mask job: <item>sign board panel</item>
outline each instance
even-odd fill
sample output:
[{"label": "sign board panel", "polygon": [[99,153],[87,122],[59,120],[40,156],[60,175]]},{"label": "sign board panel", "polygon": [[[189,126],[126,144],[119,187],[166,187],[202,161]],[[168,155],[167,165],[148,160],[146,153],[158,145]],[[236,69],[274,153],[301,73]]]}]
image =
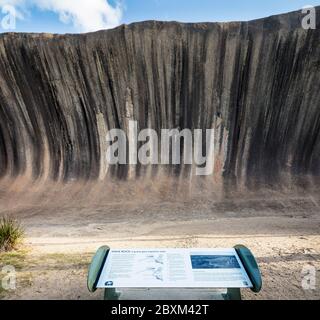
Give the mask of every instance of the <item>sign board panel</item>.
[{"label": "sign board panel", "polygon": [[135,249],[126,250],[122,249],[111,249],[109,253],[98,282],[97,288],[251,288],[252,284],[239,258],[235,249]]}]

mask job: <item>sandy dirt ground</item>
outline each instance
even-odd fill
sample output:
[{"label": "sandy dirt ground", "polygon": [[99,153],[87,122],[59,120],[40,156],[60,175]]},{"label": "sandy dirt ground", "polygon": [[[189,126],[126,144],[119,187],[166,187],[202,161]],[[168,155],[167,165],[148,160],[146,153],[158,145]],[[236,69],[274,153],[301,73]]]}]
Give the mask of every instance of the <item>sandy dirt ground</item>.
[{"label": "sandy dirt ground", "polygon": [[[0,295],[2,299],[101,299],[103,294],[100,290],[92,295],[86,289],[86,276],[91,257],[99,246],[106,245],[113,247],[130,248],[170,247],[221,248],[242,244],[248,246],[256,257],[261,269],[263,280],[263,290],[258,295],[244,289],[242,293],[244,299],[320,299],[320,209],[319,194],[305,194],[298,197],[274,193],[243,197],[237,197],[208,200],[208,195],[191,199],[152,199],[155,201],[144,201],[145,197],[132,201],[122,201],[118,198],[128,199],[128,194],[120,194],[119,198],[108,197],[107,202],[95,198],[94,201],[87,201],[85,196],[72,197],[64,191],[65,197],[60,202],[47,200],[41,202],[42,196],[31,201],[18,202],[13,199],[2,198],[0,213],[17,217],[21,220],[26,232],[24,248],[16,253],[9,255],[0,254],[1,264],[14,264],[17,271],[17,288],[13,291],[1,291]],[[306,266],[316,267],[316,288],[312,290],[303,290],[302,285],[302,269]],[[210,298],[210,294],[205,297],[196,291],[188,291],[187,298]]]}]

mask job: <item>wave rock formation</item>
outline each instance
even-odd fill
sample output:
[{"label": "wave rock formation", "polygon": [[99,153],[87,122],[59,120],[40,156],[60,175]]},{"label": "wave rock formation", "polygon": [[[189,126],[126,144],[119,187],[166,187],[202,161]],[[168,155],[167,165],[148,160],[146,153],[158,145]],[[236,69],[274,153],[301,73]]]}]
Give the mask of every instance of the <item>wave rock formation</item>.
[{"label": "wave rock formation", "polygon": [[[151,21],[121,26],[115,29],[86,34],[68,35],[7,33],[0,36],[0,175],[1,179],[27,177],[33,180],[59,181],[82,180],[89,181],[146,177],[155,177],[165,174],[188,177],[191,173],[191,166],[107,166],[106,161],[106,132],[114,127],[128,131],[129,120],[137,120],[139,129],[152,128],[156,130],[178,128],[202,129],[215,128],[215,162],[213,179],[219,183],[229,180],[253,187],[256,183],[271,184],[302,176],[310,177],[315,181],[320,173],[320,28],[305,30],[301,27],[302,12],[292,13],[246,22],[189,24]],[[320,10],[318,6],[317,15],[320,21]]]}]

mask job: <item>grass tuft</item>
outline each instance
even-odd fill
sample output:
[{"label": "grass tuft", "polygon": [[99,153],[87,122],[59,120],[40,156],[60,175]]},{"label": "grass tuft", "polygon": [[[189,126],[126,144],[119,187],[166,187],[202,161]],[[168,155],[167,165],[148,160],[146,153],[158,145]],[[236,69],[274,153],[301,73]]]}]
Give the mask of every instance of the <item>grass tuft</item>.
[{"label": "grass tuft", "polygon": [[7,252],[16,249],[18,245],[22,240],[24,235],[24,231],[20,224],[16,219],[8,217],[3,217],[1,218],[0,219],[0,252],[3,251]]}]

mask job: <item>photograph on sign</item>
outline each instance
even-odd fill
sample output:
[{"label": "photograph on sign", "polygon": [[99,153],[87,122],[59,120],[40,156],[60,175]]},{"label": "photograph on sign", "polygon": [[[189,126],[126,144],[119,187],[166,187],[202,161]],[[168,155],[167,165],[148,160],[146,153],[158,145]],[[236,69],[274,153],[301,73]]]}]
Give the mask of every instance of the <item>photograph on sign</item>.
[{"label": "photograph on sign", "polygon": [[240,266],[235,256],[230,256],[208,255],[193,255],[191,256],[192,268],[195,269],[236,269],[240,268]]}]

